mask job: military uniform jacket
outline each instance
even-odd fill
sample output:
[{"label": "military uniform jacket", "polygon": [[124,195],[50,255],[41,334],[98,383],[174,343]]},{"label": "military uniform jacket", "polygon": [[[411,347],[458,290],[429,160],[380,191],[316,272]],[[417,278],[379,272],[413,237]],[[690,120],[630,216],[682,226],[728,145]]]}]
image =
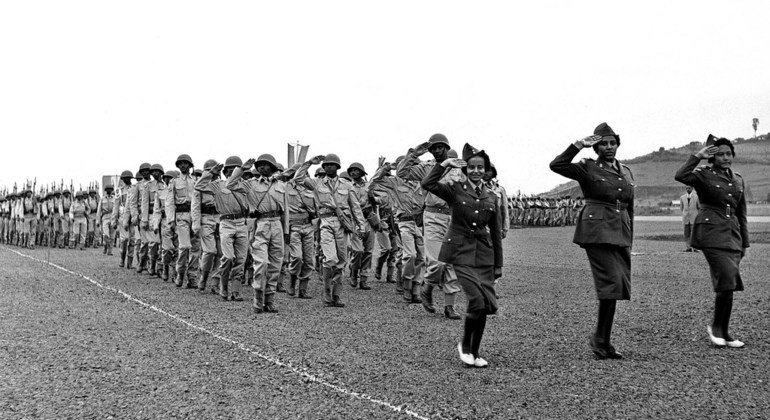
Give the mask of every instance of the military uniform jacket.
[{"label": "military uniform jacket", "polygon": [[308,189],[317,193],[317,207],[319,212],[319,216],[323,216],[323,213],[333,213],[335,208],[335,202],[344,213],[353,218],[354,222],[360,230],[364,230],[366,221],[364,217],[356,195],[354,191],[352,182],[338,177],[331,179],[327,177],[320,179],[313,179],[309,178],[307,172],[310,164],[303,164],[298,170],[295,176],[296,182],[300,183]]},{"label": "military uniform jacket", "polygon": [[700,159],[692,154],[688,160],[676,173],[675,179],[680,182],[693,187],[697,193],[700,201],[700,208],[694,222],[692,234],[692,246],[696,248],[716,248],[739,251],[749,247],[749,240],[746,215],[745,186],[743,178],[738,174],[732,171],[723,172],[710,166],[698,166]]},{"label": "military uniform jacket", "polygon": [[[392,176],[386,176],[384,167],[380,167],[375,173],[372,178],[369,186],[369,190],[373,195],[378,204],[390,204],[386,206],[392,208],[391,212],[398,218],[412,217],[422,211],[427,192],[416,182]],[[441,200],[437,196],[436,200]]]},{"label": "military uniform jacket", "polygon": [[477,194],[474,185],[468,180],[447,184],[439,183],[445,168],[439,164],[435,166],[422,182],[422,187],[448,203],[451,208],[451,220],[440,251],[438,260],[446,263],[476,267],[492,267],[501,268],[503,264],[503,258],[499,210],[496,195],[481,183],[481,194]]},{"label": "military uniform jacket", "polygon": [[685,224],[694,224],[695,220],[699,211],[699,202],[697,192],[693,190],[690,194],[687,193],[683,194],[680,198],[683,222]]},{"label": "military uniform jacket", "polygon": [[633,239],[633,217],[634,183],[633,176],[629,168],[619,163],[619,169],[608,163],[585,158],[578,163],[570,163],[580,150],[575,145],[571,145],[550,163],[551,170],[568,178],[578,181],[587,204],[578,214],[573,242],[582,246],[603,244],[631,248]]},{"label": "military uniform jacket", "polygon": [[96,220],[102,220],[106,216],[112,216],[114,205],[113,197],[111,197],[106,195],[100,199],[98,203],[96,214]]},{"label": "military uniform jacket", "polygon": [[[400,178],[411,181],[421,182],[434,167],[442,165],[433,160],[423,162],[410,150],[402,161],[398,164],[396,175]],[[459,182],[465,179],[462,171],[458,168],[446,168],[442,167],[444,170],[439,182],[448,183]],[[435,194],[429,193],[425,195],[424,202],[425,206],[439,207],[443,207],[448,204]]]},{"label": "military uniform jacket", "polygon": [[162,182],[159,182],[154,202],[154,208],[152,216],[150,220],[151,226],[154,230],[159,230],[162,219],[166,219],[165,208],[166,198],[168,195],[167,185]]}]

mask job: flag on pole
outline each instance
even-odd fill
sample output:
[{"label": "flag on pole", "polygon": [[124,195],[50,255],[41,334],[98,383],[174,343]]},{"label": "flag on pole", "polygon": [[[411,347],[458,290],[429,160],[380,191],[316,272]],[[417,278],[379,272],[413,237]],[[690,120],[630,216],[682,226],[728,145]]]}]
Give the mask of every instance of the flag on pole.
[{"label": "flag on pole", "polygon": [[295,156],[296,158],[294,145],[290,144],[287,144],[288,148],[288,157],[287,162],[289,167],[293,166],[295,163]]},{"label": "flag on pole", "polygon": [[304,163],[307,157],[307,154],[309,149],[309,145],[300,145],[300,149],[298,157],[296,163]]}]

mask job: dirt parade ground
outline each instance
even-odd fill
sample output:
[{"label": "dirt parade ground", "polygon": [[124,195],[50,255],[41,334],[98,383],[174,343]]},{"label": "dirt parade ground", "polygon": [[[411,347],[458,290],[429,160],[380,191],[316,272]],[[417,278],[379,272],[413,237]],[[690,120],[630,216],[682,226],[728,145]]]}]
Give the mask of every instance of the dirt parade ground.
[{"label": "dirt parade ground", "polygon": [[[372,291],[345,289],[346,308],[324,308],[320,299],[322,285],[314,278],[311,285],[312,300],[293,299],[285,294],[277,295],[277,314],[252,314],[249,302],[228,302],[118,267],[117,258],[104,256],[100,250],[79,251],[40,248],[29,250],[0,245],[0,418],[311,418],[315,419],[380,418],[766,418],[770,401],[770,315],[770,244],[753,244],[741,265],[746,291],[736,294],[731,334],[747,344],[742,350],[710,347],[706,333],[713,307],[713,293],[705,259],[701,253],[683,253],[684,242],[647,240],[643,237],[680,230],[678,223],[638,222],[634,247],[632,301],[619,302],[613,341],[625,359],[596,361],[586,343],[595,323],[596,304],[589,265],[583,251],[571,242],[573,227],[513,229],[505,241],[505,270],[498,288],[501,308],[498,315],[490,318],[480,353],[491,363],[487,369],[464,368],[456,353],[462,321],[451,321],[438,314],[427,314],[421,305],[404,305],[391,284],[372,281]],[[767,224],[753,224],[749,229],[768,230]]]}]

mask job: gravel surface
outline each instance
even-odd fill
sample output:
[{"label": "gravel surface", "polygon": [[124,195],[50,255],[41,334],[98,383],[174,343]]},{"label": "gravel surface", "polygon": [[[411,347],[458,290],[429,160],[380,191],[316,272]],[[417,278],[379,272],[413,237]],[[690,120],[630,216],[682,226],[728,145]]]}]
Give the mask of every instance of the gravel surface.
[{"label": "gravel surface", "polygon": [[[571,242],[573,227],[512,230],[506,242],[506,268],[499,288],[501,311],[488,322],[481,353],[490,363],[489,369],[464,369],[455,353],[462,323],[425,313],[420,305],[403,305],[390,284],[373,282],[373,291],[345,289],[346,308],[322,308],[320,282],[311,282],[312,301],[277,295],[278,314],[251,315],[248,302],[227,302],[116,267],[117,259],[93,251],[0,248],[0,418],[394,418],[412,418],[404,409],[427,418],[694,418],[711,417],[761,418],[767,416],[770,349],[768,345],[770,288],[770,244],[753,245],[742,267],[747,292],[737,293],[732,321],[732,334],[748,344],[743,350],[710,348],[705,332],[714,300],[703,254],[681,252],[681,243],[637,240],[634,249],[632,302],[619,302],[613,341],[626,358],[620,361],[595,361],[586,343],[595,321],[596,302],[588,263],[582,250]],[[17,255],[11,249],[63,266],[165,311],[159,312],[79,277]],[[639,231],[670,231],[669,226],[640,226]]]}]

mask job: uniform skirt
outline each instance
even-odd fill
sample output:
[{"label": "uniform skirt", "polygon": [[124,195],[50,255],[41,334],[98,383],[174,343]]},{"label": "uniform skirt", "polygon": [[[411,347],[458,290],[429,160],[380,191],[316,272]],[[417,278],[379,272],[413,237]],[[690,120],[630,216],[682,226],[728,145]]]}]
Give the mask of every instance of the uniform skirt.
[{"label": "uniform skirt", "polygon": [[729,250],[714,248],[701,248],[702,251],[709,265],[714,292],[731,291],[743,291],[744,288],[739,270],[739,265],[742,258],[740,251]]},{"label": "uniform skirt", "polygon": [[453,265],[457,278],[463,289],[466,295],[468,303],[466,313],[471,315],[484,313],[491,314],[495,314],[498,309],[494,287],[494,267],[475,267],[464,265]]},{"label": "uniform skirt", "polygon": [[595,288],[598,299],[630,300],[631,287],[631,263],[630,248],[610,245],[584,245],[586,251],[593,275]]}]

